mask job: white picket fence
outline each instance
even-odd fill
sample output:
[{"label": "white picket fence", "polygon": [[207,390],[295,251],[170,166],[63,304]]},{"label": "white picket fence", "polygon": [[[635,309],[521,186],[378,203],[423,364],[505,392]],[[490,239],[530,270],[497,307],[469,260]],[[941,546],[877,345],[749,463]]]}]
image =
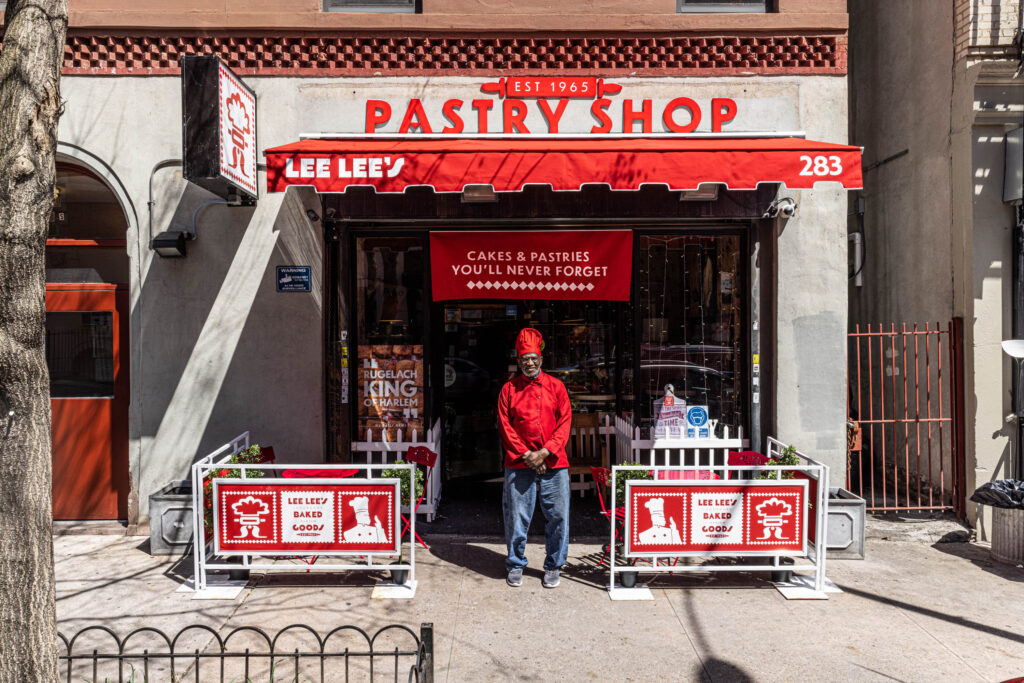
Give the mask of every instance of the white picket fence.
[{"label": "white picket fence", "polygon": [[398,431],[396,440],[390,441],[375,440],[371,431],[367,430],[366,441],[352,442],[352,462],[356,464],[389,464],[401,460],[406,462],[406,452],[411,448],[417,446],[425,446],[438,455],[435,465],[426,478],[424,498],[418,513],[425,514],[427,522],[432,522],[437,513],[442,488],[441,479],[442,456],[440,420],[437,420],[421,439],[417,431],[413,430],[408,441],[404,440],[405,435],[402,430]]},{"label": "white picket fence", "polygon": [[722,438],[692,439],[685,438],[682,431],[670,431],[667,437],[655,438],[651,435],[644,439],[641,427],[635,426],[629,418],[616,415],[615,422],[616,465],[630,462],[639,463],[653,467],[664,466],[699,468],[714,471],[724,478],[730,452],[749,448],[749,440],[743,438],[742,427],[735,437],[731,437],[728,426],[722,425]]}]

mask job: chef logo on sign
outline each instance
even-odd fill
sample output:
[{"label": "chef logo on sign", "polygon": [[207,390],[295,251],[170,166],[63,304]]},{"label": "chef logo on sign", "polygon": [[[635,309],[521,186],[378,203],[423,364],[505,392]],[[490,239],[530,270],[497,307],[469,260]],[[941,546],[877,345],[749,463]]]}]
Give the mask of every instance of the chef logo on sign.
[{"label": "chef logo on sign", "polygon": [[241,539],[249,538],[260,539],[266,538],[260,535],[259,527],[263,521],[263,517],[269,514],[269,505],[265,502],[250,495],[237,501],[230,506],[236,517],[236,521],[239,525],[239,532],[236,538]]},{"label": "chef logo on sign", "polygon": [[782,534],[785,518],[793,515],[793,510],[790,504],[776,497],[772,497],[757,505],[755,509],[763,527],[763,534],[759,540],[767,540],[773,537],[777,540],[787,540]]},{"label": "chef logo on sign", "polygon": [[644,504],[650,515],[652,526],[638,533],[638,540],[640,544],[649,545],[680,544],[682,541],[674,517],[669,517],[666,525],[666,517],[664,511],[665,501],[662,497],[648,499]]},{"label": "chef logo on sign", "polygon": [[348,501],[348,505],[352,508],[356,521],[356,525],[344,531],[342,540],[347,543],[365,542],[376,543],[385,543],[390,540],[378,516],[374,515],[372,526],[369,511],[369,499],[365,496],[359,496]]},{"label": "chef logo on sign", "polygon": [[241,176],[248,177],[245,167],[244,151],[247,147],[245,136],[251,132],[251,121],[239,93],[235,93],[228,99],[226,108],[229,127],[229,132],[233,146],[232,151],[231,168],[236,168]]}]

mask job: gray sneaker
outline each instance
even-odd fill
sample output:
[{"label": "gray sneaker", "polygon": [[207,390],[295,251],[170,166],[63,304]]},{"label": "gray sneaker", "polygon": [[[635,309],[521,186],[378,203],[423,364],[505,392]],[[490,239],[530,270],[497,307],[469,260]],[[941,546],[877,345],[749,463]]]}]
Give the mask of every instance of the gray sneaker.
[{"label": "gray sneaker", "polygon": [[556,568],[556,569],[545,570],[545,573],[542,582],[543,587],[548,588],[554,588],[558,586],[560,582],[560,570]]},{"label": "gray sneaker", "polygon": [[522,585],[523,571],[522,569],[513,569],[508,572],[506,581],[509,586],[515,587],[519,587]]}]

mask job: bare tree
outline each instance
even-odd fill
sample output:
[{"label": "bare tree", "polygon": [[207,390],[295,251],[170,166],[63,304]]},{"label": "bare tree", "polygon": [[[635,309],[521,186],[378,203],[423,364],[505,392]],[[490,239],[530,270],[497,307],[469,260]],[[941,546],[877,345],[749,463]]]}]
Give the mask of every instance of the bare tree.
[{"label": "bare tree", "polygon": [[8,0],[0,61],[0,488],[0,683],[54,681],[58,676],[51,500],[51,443],[48,374],[44,352],[45,294],[44,256],[49,219],[54,197],[57,126],[61,110],[59,82],[67,29],[67,0]]}]

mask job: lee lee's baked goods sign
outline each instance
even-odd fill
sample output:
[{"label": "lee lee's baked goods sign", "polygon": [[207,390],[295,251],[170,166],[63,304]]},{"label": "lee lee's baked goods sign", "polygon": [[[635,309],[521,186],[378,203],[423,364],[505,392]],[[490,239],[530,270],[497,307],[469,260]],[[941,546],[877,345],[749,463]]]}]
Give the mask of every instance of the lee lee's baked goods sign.
[{"label": "lee lee's baked goods sign", "polygon": [[296,484],[293,480],[214,480],[214,552],[221,555],[242,554],[307,554],[342,555],[376,553],[397,554],[399,547],[399,483],[398,479],[351,480]]},{"label": "lee lee's baked goods sign", "polygon": [[632,557],[680,555],[708,556],[723,555],[801,555],[806,553],[807,523],[807,480],[748,480],[726,481],[673,480],[661,482],[628,481],[626,487],[625,554]]}]

